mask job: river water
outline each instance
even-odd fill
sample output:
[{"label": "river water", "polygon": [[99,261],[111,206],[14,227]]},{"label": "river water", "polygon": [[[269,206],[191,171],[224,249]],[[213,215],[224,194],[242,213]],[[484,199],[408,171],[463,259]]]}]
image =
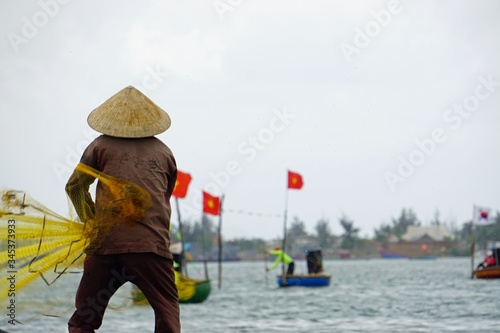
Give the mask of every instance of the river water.
[{"label": "river water", "polygon": [[[222,289],[217,288],[217,263],[209,263],[209,276],[213,280],[211,296],[202,304],[181,304],[182,333],[277,332],[385,332],[500,332],[500,280],[470,280],[470,260],[466,258],[433,260],[325,260],[323,264],[326,272],[333,275],[330,287],[312,288],[295,287],[278,289],[275,277],[276,271],[265,274],[263,262],[232,262],[223,264]],[[72,305],[80,274],[67,274],[48,287],[41,280],[19,291],[16,301],[16,319],[24,324],[8,324],[8,317],[4,315],[0,327],[9,332],[42,332],[61,333],[67,331],[67,321],[73,310]],[[133,305],[130,299],[130,285],[126,284],[115,294],[105,316],[103,325],[98,332],[154,332],[154,316],[150,307]],[[203,265],[190,262],[189,271],[191,277],[203,276]],[[306,272],[306,262],[300,261],[296,262],[296,273]]]}]

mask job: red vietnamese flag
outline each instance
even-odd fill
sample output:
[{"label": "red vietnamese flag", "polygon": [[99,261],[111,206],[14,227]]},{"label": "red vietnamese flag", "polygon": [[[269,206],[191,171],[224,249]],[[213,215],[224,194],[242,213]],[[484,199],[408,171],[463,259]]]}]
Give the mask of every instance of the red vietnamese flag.
[{"label": "red vietnamese flag", "polygon": [[303,185],[303,180],[301,175],[297,173],[289,171],[288,172],[288,189],[301,189]]},{"label": "red vietnamese flag", "polygon": [[215,215],[219,215],[220,211],[220,198],[218,197],[213,196],[205,192],[203,192],[203,213],[205,213]]},{"label": "red vietnamese flag", "polygon": [[178,170],[177,173],[177,177],[172,195],[172,196],[180,198],[184,198],[186,196],[188,187],[192,178],[190,174],[182,172]]}]

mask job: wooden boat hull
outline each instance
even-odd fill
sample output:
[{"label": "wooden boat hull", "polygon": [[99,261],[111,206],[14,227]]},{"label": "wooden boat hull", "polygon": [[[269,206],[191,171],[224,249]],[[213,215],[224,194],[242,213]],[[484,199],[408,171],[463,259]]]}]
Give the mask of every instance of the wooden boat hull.
[{"label": "wooden boat hull", "polygon": [[318,274],[310,275],[286,275],[286,281],[283,281],[282,275],[277,275],[277,282],[280,287],[302,286],[305,287],[320,287],[329,286],[331,278],[331,275]]},{"label": "wooden boat hull", "polygon": [[474,276],[478,279],[496,279],[500,278],[500,266],[494,266],[490,267],[486,267],[482,269],[477,270],[474,272]]},{"label": "wooden boat hull", "polygon": [[[211,285],[210,280],[195,279],[191,279],[179,274],[176,278],[176,284],[178,292],[179,298],[179,303],[200,303],[206,300],[210,294],[211,290]],[[132,297],[134,304],[149,304],[146,298],[142,292],[137,286],[133,285],[132,293]]]}]

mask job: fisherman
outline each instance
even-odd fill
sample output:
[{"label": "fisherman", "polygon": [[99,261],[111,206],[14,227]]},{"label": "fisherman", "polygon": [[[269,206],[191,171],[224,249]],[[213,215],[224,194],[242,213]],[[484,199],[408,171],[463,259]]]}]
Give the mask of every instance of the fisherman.
[{"label": "fisherman", "polygon": [[493,252],[492,250],[488,250],[487,255],[483,260],[477,267],[477,269],[482,268],[493,266],[497,263],[496,262],[494,255],[493,257]]},{"label": "fisherman", "polygon": [[[91,128],[103,134],[95,139],[85,150],[81,159],[82,163],[110,176],[136,184],[148,192],[151,197],[151,205],[138,222],[126,223],[116,218],[115,211],[106,197],[109,191],[101,181],[97,184],[95,204],[89,193],[89,186],[94,182],[95,178],[75,169],[66,186],[66,190],[82,222],[92,221],[93,228],[103,225],[115,216],[109,232],[103,234],[96,247],[87,247],[83,274],[76,295],[75,305],[76,310],[68,322],[69,333],[85,333],[94,332],[101,326],[104,313],[110,299],[117,289],[126,282],[133,282],[144,294],[155,313],[155,333],[180,333],[180,325],[178,292],[176,288],[172,254],[169,249],[170,241],[169,233],[171,212],[170,199],[177,177],[176,161],[170,149],[155,136],[167,130],[171,124],[170,116],[134,87],[130,86],[120,91],[90,113],[87,120]],[[87,211],[96,217],[91,219],[83,213]]]},{"label": "fisherman", "polygon": [[266,272],[272,270],[278,266],[281,262],[283,262],[288,265],[287,271],[286,275],[293,275],[294,271],[294,262],[292,258],[287,254],[279,247],[275,247],[274,250],[271,250],[267,252],[271,255],[276,255],[276,259],[272,265],[266,268]]}]

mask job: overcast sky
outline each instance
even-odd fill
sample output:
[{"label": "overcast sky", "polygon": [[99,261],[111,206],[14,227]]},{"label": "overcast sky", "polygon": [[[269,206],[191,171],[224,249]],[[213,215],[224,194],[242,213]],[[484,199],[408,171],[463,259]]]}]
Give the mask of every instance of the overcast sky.
[{"label": "overcast sky", "polygon": [[[174,151],[179,169],[193,176],[187,198],[179,200],[183,221],[201,218],[201,190],[224,196],[223,233],[224,238],[257,237],[269,239],[282,236],[287,169],[303,175],[304,188],[288,191],[288,222],[296,216],[303,221],[311,234],[318,220],[327,219],[334,234],[342,233],[339,218],[347,215],[364,236],[398,216],[403,208],[413,208],[423,225],[429,224],[438,209],[442,221],[460,226],[472,218],[474,203],[499,210],[500,186],[500,3],[496,1],[265,1],[258,0],[182,1],[84,1],[52,0],[26,1],[4,0],[0,2],[0,107],[2,116],[0,187],[23,190],[59,214],[68,215],[68,206],[64,186],[86,145],[98,134],[87,125],[87,114],[125,86],[134,85],[170,114],[172,128],[158,136]],[[177,221],[175,205],[172,220]]]}]

